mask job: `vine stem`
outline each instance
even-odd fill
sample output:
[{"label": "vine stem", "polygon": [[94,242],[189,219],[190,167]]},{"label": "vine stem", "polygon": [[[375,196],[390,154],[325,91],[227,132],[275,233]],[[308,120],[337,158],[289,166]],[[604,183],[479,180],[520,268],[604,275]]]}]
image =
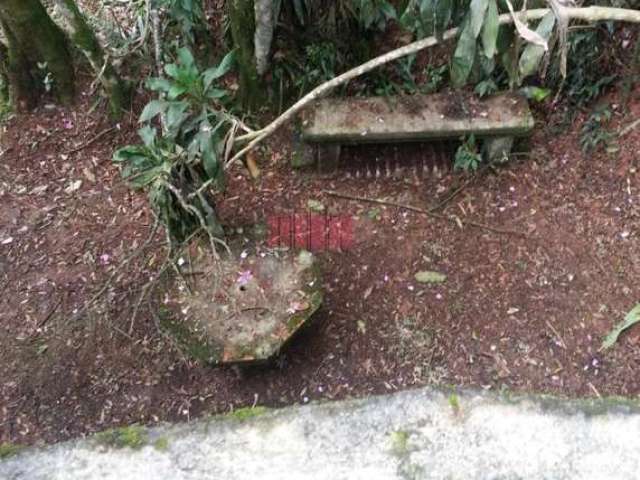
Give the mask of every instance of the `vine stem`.
[{"label": "vine stem", "polygon": [[[434,46],[441,42],[433,35],[386,53],[362,64],[326,82],[315,88],[267,126],[259,130],[237,137],[235,142],[237,146],[250,142],[226,162],[225,170],[288,122],[310,104],[324,96],[337,87],[346,83],[385,64]],[[636,10],[608,7],[564,8],[566,18],[590,23],[600,21],[617,21],[635,23],[640,23],[640,11]],[[529,21],[542,19],[551,9],[533,9],[516,13],[516,17],[522,21]],[[456,38],[459,28],[452,28],[443,33],[442,42]],[[511,24],[514,20],[510,13],[500,15],[499,24]]]}]

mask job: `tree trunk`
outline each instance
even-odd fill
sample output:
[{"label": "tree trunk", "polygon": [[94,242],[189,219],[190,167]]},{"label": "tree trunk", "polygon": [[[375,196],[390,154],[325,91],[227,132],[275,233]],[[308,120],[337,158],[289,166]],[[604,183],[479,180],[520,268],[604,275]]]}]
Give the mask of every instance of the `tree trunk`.
[{"label": "tree trunk", "polygon": [[269,59],[275,26],[277,21],[274,3],[272,0],[254,0],[255,6],[255,30],[254,43],[256,67],[258,75],[264,75],[267,71],[269,67]]},{"label": "tree trunk", "polygon": [[3,43],[0,42],[0,105],[0,109],[5,106],[10,102],[9,89],[8,66],[9,51],[7,46]]},{"label": "tree trunk", "polygon": [[24,111],[34,107],[37,102],[38,85],[36,80],[33,75],[33,66],[28,60],[19,46],[17,40],[0,14],[0,23],[5,34],[7,44],[7,48],[3,60],[4,62],[3,69],[6,73],[6,78],[8,82],[9,98],[15,109],[19,111]]},{"label": "tree trunk", "polygon": [[72,59],[68,47],[67,39],[62,31],[51,19],[39,0],[0,0],[0,20],[7,39],[9,52],[8,65],[8,74],[11,85],[12,100],[17,109],[31,108],[35,103],[41,86],[38,81],[38,63],[46,63],[48,72],[52,74],[54,90],[60,102],[67,103],[72,102],[75,91],[75,79]]},{"label": "tree trunk", "polygon": [[113,66],[105,56],[104,52],[91,28],[74,0],[55,0],[56,5],[64,21],[64,27],[73,43],[81,50],[86,57],[102,85],[110,103],[111,112],[114,117],[119,117],[125,106],[127,99],[127,89]]},{"label": "tree trunk", "polygon": [[264,87],[257,72],[254,53],[255,17],[254,4],[253,0],[230,0],[229,5],[229,17],[232,36],[237,52],[237,59],[239,71],[239,98],[243,107],[251,110],[261,105],[265,95]]}]

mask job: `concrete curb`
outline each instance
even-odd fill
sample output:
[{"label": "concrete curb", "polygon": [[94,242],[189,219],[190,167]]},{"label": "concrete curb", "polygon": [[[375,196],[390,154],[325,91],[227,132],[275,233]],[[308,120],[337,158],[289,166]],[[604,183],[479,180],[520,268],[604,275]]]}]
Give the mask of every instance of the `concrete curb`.
[{"label": "concrete curb", "polygon": [[428,388],[379,397],[273,410],[242,411],[234,415],[210,417],[186,424],[143,430],[139,449],[104,446],[105,438],[80,440],[40,449],[29,449],[0,463],[0,478],[4,480],[165,479],[179,480],[288,479],[481,479],[640,479],[640,403],[624,399],[566,400],[549,397],[504,397],[469,391],[453,395]]}]

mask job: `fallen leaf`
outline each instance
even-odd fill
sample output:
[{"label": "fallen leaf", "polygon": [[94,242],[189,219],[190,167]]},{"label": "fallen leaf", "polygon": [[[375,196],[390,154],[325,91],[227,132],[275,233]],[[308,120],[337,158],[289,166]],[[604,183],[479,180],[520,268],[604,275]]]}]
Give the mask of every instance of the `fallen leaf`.
[{"label": "fallen leaf", "polygon": [[625,319],[617,325],[614,328],[605,338],[601,346],[601,350],[607,349],[613,346],[617,341],[620,334],[629,328],[638,323],[640,323],[640,304],[637,304],[625,317]]},{"label": "fallen leaf", "polygon": [[364,292],[363,296],[363,300],[367,300],[367,299],[371,294],[373,291],[373,285],[372,285]]},{"label": "fallen leaf", "polygon": [[92,183],[94,183],[96,182],[96,178],[94,174],[87,168],[86,167],[83,169],[83,173],[86,178]]},{"label": "fallen leaf", "polygon": [[366,322],[362,320],[358,320],[357,323],[357,329],[359,333],[364,334],[366,333]]},{"label": "fallen leaf", "polygon": [[40,195],[46,191],[48,187],[48,185],[41,185],[37,187],[36,187],[31,190],[30,194],[39,195]]},{"label": "fallen leaf", "polygon": [[307,202],[307,206],[311,211],[319,213],[324,211],[325,207],[322,203],[318,201],[313,199],[309,199]]},{"label": "fallen leaf", "polygon": [[438,284],[446,282],[447,277],[446,275],[438,272],[432,271],[422,271],[415,274],[415,280],[420,283],[433,284]]},{"label": "fallen leaf", "polygon": [[65,193],[70,194],[76,191],[80,188],[82,184],[82,180],[77,180],[72,182],[64,189]]}]

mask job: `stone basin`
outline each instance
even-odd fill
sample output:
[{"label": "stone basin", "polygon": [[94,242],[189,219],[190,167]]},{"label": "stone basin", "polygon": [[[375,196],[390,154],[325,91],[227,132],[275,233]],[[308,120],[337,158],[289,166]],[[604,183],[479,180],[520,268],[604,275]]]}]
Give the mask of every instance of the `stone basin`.
[{"label": "stone basin", "polygon": [[323,297],[319,270],[314,255],[305,251],[298,253],[275,251],[212,262],[209,255],[203,251],[200,255],[181,268],[182,279],[178,277],[163,302],[165,308],[160,320],[161,327],[177,341],[184,353],[195,359],[211,364],[241,364],[266,362],[278,354],[281,349],[311,318],[313,314],[321,305]]}]

